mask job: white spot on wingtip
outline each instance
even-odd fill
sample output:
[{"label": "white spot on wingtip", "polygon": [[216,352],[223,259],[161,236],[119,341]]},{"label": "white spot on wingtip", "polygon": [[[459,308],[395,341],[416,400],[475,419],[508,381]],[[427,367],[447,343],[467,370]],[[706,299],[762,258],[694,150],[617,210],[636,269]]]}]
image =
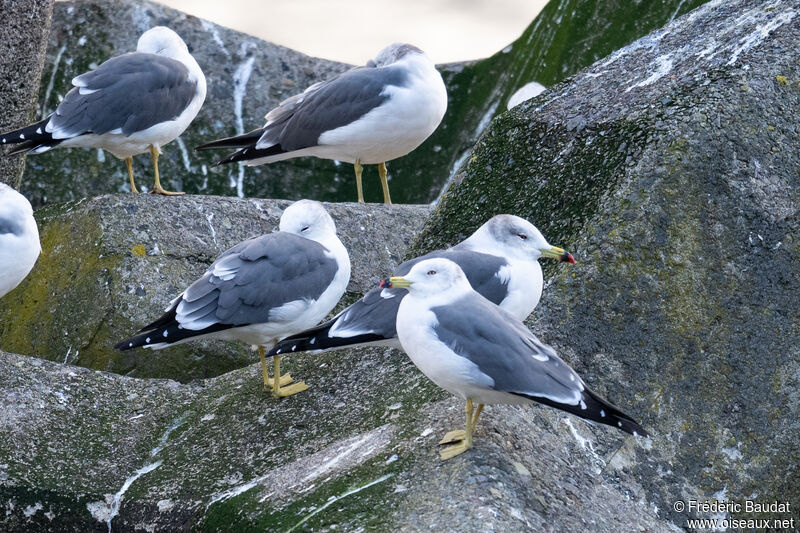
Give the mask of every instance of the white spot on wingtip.
[{"label": "white spot on wingtip", "polygon": [[146,343],[150,343],[151,341],[150,337],[147,337],[145,340]]},{"label": "white spot on wingtip", "polygon": [[20,134],[19,137],[21,139],[25,139],[25,138],[24,134]]},{"label": "white spot on wingtip", "polygon": [[163,335],[165,338],[168,337],[168,330],[164,330]]},{"label": "white spot on wingtip", "polygon": [[41,127],[40,127],[36,129],[36,133],[39,134],[43,133],[42,132]]},{"label": "white spot on wingtip", "polygon": [[580,406],[582,410],[588,409],[584,401],[582,399],[580,402]]},{"label": "white spot on wingtip", "polygon": [[314,345],[313,344],[315,343],[316,339],[315,337],[311,339],[309,343],[310,344]]},{"label": "white spot on wingtip", "polygon": [[601,417],[605,417],[606,416],[605,411],[601,409],[600,413]]},{"label": "white spot on wingtip", "polygon": [[619,427],[622,427],[622,423],[621,421],[617,421],[619,422],[617,423]]},{"label": "white spot on wingtip", "polygon": [[281,353],[281,349],[278,349],[276,352],[276,354],[280,354]]},{"label": "white spot on wingtip", "polygon": [[291,349],[293,351],[295,351],[297,347],[297,345],[293,345]]},{"label": "white spot on wingtip", "polygon": [[133,343],[131,343],[133,342],[129,343],[129,347],[133,347]]}]

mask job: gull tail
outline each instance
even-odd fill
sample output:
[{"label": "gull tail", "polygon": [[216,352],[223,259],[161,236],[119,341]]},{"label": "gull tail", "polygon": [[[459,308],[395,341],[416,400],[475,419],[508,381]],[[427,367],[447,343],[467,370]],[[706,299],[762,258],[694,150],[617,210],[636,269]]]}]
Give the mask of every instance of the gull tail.
[{"label": "gull tail", "polygon": [[272,348],[269,355],[307,351],[316,352],[366,345],[399,347],[395,326],[397,312],[401,300],[406,293],[405,289],[385,289],[377,288],[371,290],[360,300],[349,306],[333,318],[315,327],[283,339]]},{"label": "gull tail", "polygon": [[215,167],[224,164],[238,162],[242,162],[264,158],[284,153],[287,152],[277,144],[264,149],[257,149],[253,146],[244,148],[233,153],[215,163]]},{"label": "gull tail", "polygon": [[241,148],[255,145],[264,132],[263,127],[243,134],[231,137],[215,140],[193,148],[197,151],[210,149],[227,148]]},{"label": "gull tail", "polygon": [[0,145],[16,145],[9,151],[7,155],[11,155],[24,152],[39,153],[49,150],[64,141],[66,139],[54,139],[50,133],[44,130],[51,117],[47,117],[41,121],[16,130],[0,134]]},{"label": "gull tail", "polygon": [[270,356],[299,352],[321,352],[343,348],[368,345],[393,343],[397,339],[373,333],[366,333],[348,337],[343,337],[331,335],[331,329],[335,327],[338,321],[338,317],[297,334],[287,337],[280,341],[266,354]]},{"label": "gull tail", "polygon": [[582,401],[579,405],[560,403],[543,397],[539,397],[527,394],[518,394],[537,402],[554,407],[591,421],[611,426],[630,434],[646,437],[650,434],[637,422],[631,417],[609,402],[603,399],[586,387],[582,394]]},{"label": "gull tail", "polygon": [[182,328],[176,319],[176,309],[177,305],[173,305],[168,311],[157,320],[141,329],[132,337],[116,344],[113,348],[124,351],[139,347],[159,349],[183,342],[193,338],[230,328],[230,325],[222,324],[214,324],[201,330],[193,330]]}]

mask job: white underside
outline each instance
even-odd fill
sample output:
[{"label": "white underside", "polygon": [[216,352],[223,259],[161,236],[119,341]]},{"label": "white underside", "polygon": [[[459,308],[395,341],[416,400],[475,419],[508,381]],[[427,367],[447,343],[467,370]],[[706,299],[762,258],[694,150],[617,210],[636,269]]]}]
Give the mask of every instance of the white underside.
[{"label": "white underside", "polygon": [[159,349],[185,342],[206,338],[240,341],[255,346],[263,346],[268,349],[279,340],[317,325],[335,306],[345,291],[350,278],[351,267],[347,251],[337,237],[319,242],[327,248],[337,263],[338,269],[331,284],[316,300],[299,300],[290,302],[270,312],[270,322],[232,328],[217,332],[196,336],[176,342],[147,345],[146,348]]},{"label": "white underside", "polygon": [[41,251],[38,229],[29,203],[24,197],[9,187],[0,184],[0,210],[6,216],[13,216],[25,219],[25,229],[21,235],[7,234],[0,234],[0,298],[19,285],[31,271]]},{"label": "white underside", "polygon": [[185,57],[172,57],[184,64],[190,72],[190,78],[197,82],[195,95],[189,105],[176,119],[160,123],[141,131],[135,132],[130,135],[123,135],[119,129],[101,135],[93,134],[77,134],[66,131],[53,130],[49,122],[46,131],[52,132],[54,138],[66,138],[58,147],[84,147],[102,149],[121,159],[150,151],[151,145],[160,151],[162,147],[175,139],[183,133],[197,115],[204,102],[206,94],[206,80],[200,68],[192,56],[187,53]]},{"label": "white underside", "polygon": [[413,362],[426,376],[443,389],[466,400],[470,398],[475,402],[485,404],[523,404],[530,403],[529,399],[508,393],[492,390],[494,379],[480,371],[477,365],[454,352],[437,338],[433,329],[436,323],[436,318],[430,307],[437,304],[427,303],[408,294],[402,301],[398,312],[397,323],[398,336],[404,350]]},{"label": "white underside", "polygon": [[358,161],[362,164],[376,164],[392,160],[407,154],[416,148],[433,133],[443,118],[447,105],[447,94],[441,76],[431,64],[423,62],[421,58],[410,57],[407,66],[412,73],[409,87],[388,86],[384,94],[391,95],[385,102],[356,121],[344,126],[323,133],[319,138],[317,146],[249,161],[244,164],[251,166],[302,156],[311,156],[351,163]]}]

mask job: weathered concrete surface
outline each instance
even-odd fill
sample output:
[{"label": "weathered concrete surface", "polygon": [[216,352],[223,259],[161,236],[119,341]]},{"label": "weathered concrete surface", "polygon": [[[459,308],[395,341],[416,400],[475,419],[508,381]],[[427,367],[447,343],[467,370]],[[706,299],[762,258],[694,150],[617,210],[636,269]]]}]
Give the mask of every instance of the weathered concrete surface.
[{"label": "weathered concrete surface", "polygon": [[[261,391],[259,364],[189,386],[165,380],[136,379],[0,352],[0,455],[0,524],[4,531],[107,531],[109,520],[113,531],[153,530],[230,531],[352,531],[363,528],[385,531],[520,531],[533,529],[543,531],[679,531],[673,525],[657,517],[639,483],[630,474],[635,442],[607,428],[589,426],[542,408],[490,407],[483,415],[474,450],[446,463],[439,461],[436,443],[444,432],[462,423],[462,405],[457,400],[433,401],[442,396],[398,351],[374,349],[292,358],[293,373],[299,372],[312,388],[302,394],[277,402]],[[577,438],[590,438],[594,449],[583,446]]]},{"label": "weathered concrete surface", "polygon": [[[0,133],[26,125],[31,118],[36,102],[47,46],[47,36],[49,30],[54,0],[0,0],[0,108],[4,111],[0,115]],[[8,159],[0,156],[0,181],[18,189],[24,166],[24,158]]]},{"label": "weathered concrete surface", "polygon": [[571,249],[579,263],[574,269],[558,271],[530,323],[592,382],[601,378],[608,384],[601,391],[624,402],[656,434],[651,452],[637,451],[634,469],[656,510],[683,527],[687,515],[673,512],[672,502],[691,497],[790,502],[795,525],[800,524],[800,395],[800,269],[797,230],[800,219],[800,134],[796,119],[800,114],[800,6],[788,1],[754,2],[712,2],[603,60],[537,98],[499,117],[478,143],[466,167],[430,219],[415,248],[419,252],[460,239],[493,213],[508,212],[531,218],[549,239]]},{"label": "weathered concrete surface", "polygon": [[[143,349],[120,352],[111,347],[156,318],[177,294],[201,275],[217,255],[246,238],[274,231],[287,201],[204,196],[173,198],[123,194],[51,206],[37,212],[43,251],[33,271],[20,286],[0,300],[0,347],[6,350],[40,356],[52,360],[141,377],[161,377],[186,381],[194,378],[214,376],[257,360],[257,355],[240,343],[199,341],[157,351]],[[352,302],[399,263],[408,243],[391,235],[414,235],[431,209],[427,206],[385,206],[381,204],[327,204],[343,243],[349,250],[352,266],[351,281],[342,304]]]},{"label": "weathered concrete surface", "polygon": [[[154,24],[167,24],[182,36],[207,76],[208,96],[199,116],[179,140],[167,146],[159,164],[167,187],[193,193],[293,199],[310,198],[327,201],[354,201],[355,189],[352,166],[309,157],[246,169],[233,165],[210,167],[225,152],[213,151],[194,153],[192,148],[206,141],[262,126],[265,113],[283,99],[346,69],[349,65],[313,58],[148,1],[91,0],[76,2],[60,2],[56,4],[40,101],[42,112],[52,111],[70,87],[70,79],[112,56],[133,50],[139,35]],[[388,165],[393,200],[397,203],[428,203],[436,198],[450,175],[480,133],[515,90],[533,79],[549,86],[697,5],[704,0],[661,0],[633,3],[610,0],[561,0],[551,2],[517,41],[491,57],[473,64],[440,65],[449,92],[449,109],[438,131],[418,149]],[[63,202],[99,194],[126,191],[128,186],[124,164],[110,155],[82,149],[59,150],[28,159],[28,175],[22,189],[36,206],[51,202]],[[364,181],[366,201],[382,201],[376,168],[366,168]],[[153,183],[150,159],[144,155],[134,158],[135,171],[142,186]],[[364,62],[375,55],[379,50],[364,50]]]}]

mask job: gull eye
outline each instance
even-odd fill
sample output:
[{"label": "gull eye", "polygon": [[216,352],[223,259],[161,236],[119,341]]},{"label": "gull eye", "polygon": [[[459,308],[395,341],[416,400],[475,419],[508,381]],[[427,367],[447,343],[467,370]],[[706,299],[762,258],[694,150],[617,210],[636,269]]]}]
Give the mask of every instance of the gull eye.
[{"label": "gull eye", "polygon": [[528,236],[527,235],[523,233],[520,233],[516,235],[523,240],[527,240]]},{"label": "gull eye", "polygon": [[309,226],[306,226],[302,228],[301,231],[302,232],[304,232],[308,230],[309,228]]},{"label": "gull eye", "polygon": [[427,273],[427,275],[435,275],[437,272],[434,270],[429,270]]}]

